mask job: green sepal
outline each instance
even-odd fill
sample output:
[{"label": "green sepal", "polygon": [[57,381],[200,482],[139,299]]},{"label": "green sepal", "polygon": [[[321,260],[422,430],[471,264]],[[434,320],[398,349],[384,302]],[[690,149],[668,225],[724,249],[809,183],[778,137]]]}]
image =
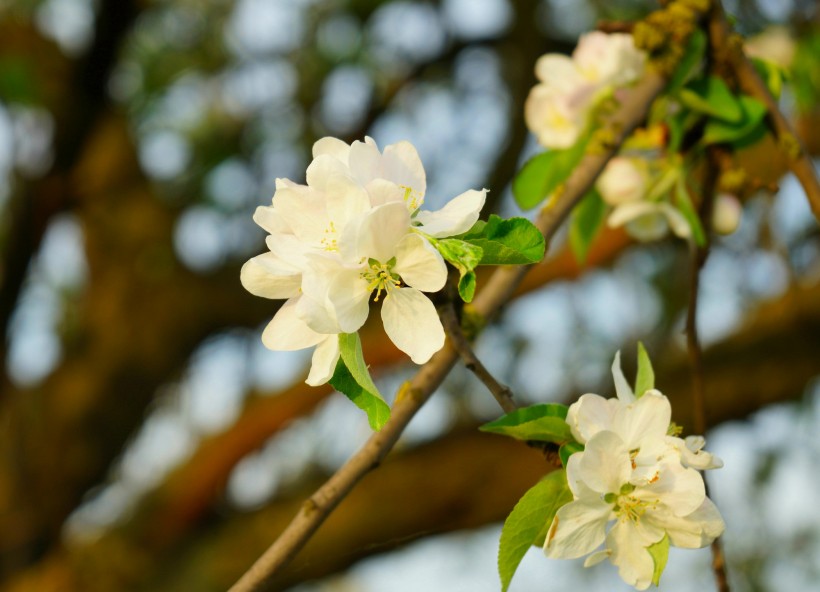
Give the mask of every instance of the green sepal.
[{"label": "green sepal", "polygon": [[568,409],[565,405],[549,403],[551,404],[540,404],[518,409],[496,420],[480,426],[481,431],[504,435],[525,441],[544,441],[562,444],[573,440],[569,425],[565,422]]},{"label": "green sepal", "polygon": [[648,354],[642,342],[638,342],[637,373],[635,383],[635,392],[636,398],[640,398],[646,391],[654,388],[655,382],[655,377],[653,368]]},{"label": "green sepal", "polygon": [[659,586],[660,579],[668,561],[670,543],[668,535],[664,533],[664,537],[656,543],[646,548],[653,560],[654,568],[652,582],[655,586]]},{"label": "green sepal", "polygon": [[527,161],[514,179],[512,185],[513,196],[521,209],[527,210],[535,207],[554,192],[564,182],[579,163],[583,157],[590,133],[586,135],[570,147],[565,149],[552,149],[537,155]]},{"label": "green sepal", "polygon": [[574,441],[572,442],[568,442],[560,446],[559,451],[559,457],[561,461],[563,466],[566,467],[570,456],[577,452],[582,452],[585,447],[584,445]]},{"label": "green sepal", "polygon": [[472,228],[459,238],[481,249],[482,255],[479,265],[525,265],[539,262],[543,258],[545,250],[545,241],[543,235],[533,223],[525,218],[519,217],[504,219],[496,215],[491,215],[487,221],[477,221]]},{"label": "green sepal", "polygon": [[353,403],[367,414],[369,425],[375,431],[379,431],[390,418],[390,408],[381,396],[371,377],[363,357],[360,339],[358,333],[346,334],[339,334],[340,357],[332,377],[329,382],[337,390],[349,398]]},{"label": "green sepal", "polygon": [[521,560],[532,545],[543,546],[547,533],[556,513],[560,507],[572,501],[573,497],[568,486],[564,470],[555,470],[547,475],[526,492],[513,509],[505,521],[499,542],[498,567],[502,588],[502,592],[506,592]]},{"label": "green sepal", "polygon": [[569,230],[569,240],[571,248],[577,262],[582,265],[585,261],[590,247],[606,218],[607,207],[597,190],[591,189],[574,208],[571,215]]}]

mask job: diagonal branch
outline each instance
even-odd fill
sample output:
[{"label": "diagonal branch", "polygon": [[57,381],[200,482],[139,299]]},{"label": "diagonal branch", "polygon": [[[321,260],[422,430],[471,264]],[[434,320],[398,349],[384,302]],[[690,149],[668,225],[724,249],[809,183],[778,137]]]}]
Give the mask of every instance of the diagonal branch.
[{"label": "diagonal branch", "polygon": [[[443,381],[457,360],[457,354],[451,344],[446,345],[422,367],[413,379],[402,387],[396,399],[390,419],[380,432],[373,434],[364,446],[335,474],[305,502],[297,515],[281,535],[240,580],[232,587],[230,592],[246,592],[263,590],[270,578],[293,558],[326,518],[366,473],[377,466],[394,445],[410,420]],[[538,217],[536,225],[549,242],[576,203],[581,199],[626,138],[645,118],[651,104],[665,86],[665,80],[657,74],[649,74],[631,92],[620,108],[607,123],[613,142],[598,153],[587,155],[566,182],[564,190],[547,204]],[[473,303],[475,311],[486,318],[492,318],[514,293],[529,267],[498,268]]]}]

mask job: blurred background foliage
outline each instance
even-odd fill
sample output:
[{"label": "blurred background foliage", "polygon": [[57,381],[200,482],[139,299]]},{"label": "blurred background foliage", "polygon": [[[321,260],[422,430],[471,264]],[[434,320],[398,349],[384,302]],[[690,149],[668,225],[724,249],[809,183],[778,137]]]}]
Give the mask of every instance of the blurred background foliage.
[{"label": "blurred background foliage", "polygon": [[[279,304],[252,297],[238,283],[240,264],[264,249],[263,232],[250,221],[255,206],[269,203],[277,176],[302,181],[313,141],[328,134],[350,141],[371,134],[382,146],[405,138],[417,145],[429,177],[428,201],[434,206],[470,187],[492,189],[488,212],[515,213],[507,186],[522,160],[537,150],[523,125],[523,102],[534,81],[533,63],[545,51],[570,52],[578,35],[601,22],[639,18],[656,5],[651,1],[547,0],[0,0],[0,324],[4,365],[0,374],[0,591],[21,592],[225,590],[277,535],[307,493],[344,461],[369,435],[364,417],[340,395],[304,386],[305,354],[264,351],[259,333]],[[770,141],[744,154],[743,161],[767,190],[748,196],[739,232],[718,241],[704,271],[701,324],[705,340],[711,447],[727,461],[711,484],[729,525],[725,541],[735,590],[809,590],[820,580],[819,444],[814,436],[820,423],[820,233],[797,186]],[[512,442],[475,432],[476,423],[499,415],[492,400],[469,374],[457,369],[412,425],[389,462],[364,480],[275,585],[303,591],[496,590],[495,551],[499,523],[543,468],[537,454]],[[560,242],[477,346],[479,354],[522,401],[568,400],[590,390],[607,393],[608,365],[615,350],[624,347],[629,365],[636,338],[645,340],[660,370],[659,386],[673,398],[677,422],[689,423],[688,386],[681,331],[686,301],[686,246],[672,241],[638,247],[616,232],[605,232],[593,248],[588,269],[579,270]],[[742,33],[754,36],[777,25],[798,48],[788,57],[791,85],[782,102],[814,154],[818,147],[818,9],[815,1],[735,0],[726,4]],[[512,590],[616,589],[612,572],[542,559],[535,550],[520,568]],[[413,371],[377,327],[366,328],[364,349],[384,393],[390,392]],[[709,584],[708,553],[673,554],[662,590],[687,590]]]}]

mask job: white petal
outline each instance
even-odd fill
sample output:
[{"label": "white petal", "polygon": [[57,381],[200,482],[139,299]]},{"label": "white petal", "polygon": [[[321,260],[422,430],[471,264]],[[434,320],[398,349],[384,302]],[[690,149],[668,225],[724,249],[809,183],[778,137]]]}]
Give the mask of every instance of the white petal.
[{"label": "white petal", "polygon": [[651,514],[646,517],[658,521],[668,534],[672,545],[683,548],[701,548],[710,544],[716,538],[722,534],[725,528],[725,524],[717,508],[709,498],[705,498],[701,506],[692,513],[682,517],[676,516],[669,511],[661,515]]},{"label": "white petal", "polygon": [[258,206],[255,211],[253,217],[254,222],[269,233],[290,232],[290,229],[286,221],[279,215],[274,207],[270,206]]},{"label": "white petal", "polygon": [[335,158],[347,166],[350,149],[350,146],[341,140],[333,137],[325,137],[316,141],[313,146],[312,153],[313,157],[316,158],[322,155],[328,155]]},{"label": "white petal", "polygon": [[403,203],[391,202],[372,209],[357,222],[353,222],[348,225],[342,238],[343,243],[355,245],[355,258],[372,258],[382,263],[386,263],[396,255],[398,242],[410,231],[410,215]]},{"label": "white petal", "polygon": [[292,233],[301,240],[311,245],[318,246],[323,237],[329,222],[327,216],[325,199],[322,193],[315,191],[301,192],[288,187],[278,190],[274,200],[274,207],[276,212],[287,224]]},{"label": "white petal", "polygon": [[569,407],[566,420],[570,427],[573,435],[579,442],[584,443],[597,433],[603,430],[610,430],[614,417],[619,405],[617,399],[607,399],[595,394],[585,394]]},{"label": "white petal", "polygon": [[298,296],[301,282],[301,275],[298,270],[286,264],[272,253],[265,253],[247,261],[241,269],[240,278],[243,287],[251,293],[258,296],[275,299],[285,299]]},{"label": "white petal", "polygon": [[607,547],[612,551],[611,562],[619,567],[619,575],[626,583],[640,590],[648,588],[651,583],[654,572],[654,562],[651,556],[643,544],[642,538],[638,536],[630,520],[619,520],[610,530],[606,537]]},{"label": "white petal", "polygon": [[649,390],[642,397],[630,405],[622,405],[617,411],[613,420],[612,429],[621,436],[628,450],[639,448],[643,440],[656,439],[664,442],[671,420],[671,406],[668,399],[656,390]]},{"label": "white petal", "polygon": [[623,403],[628,404],[635,401],[635,396],[633,391],[626,379],[621,368],[620,355],[620,351],[617,351],[611,367],[611,369],[618,399]]},{"label": "white petal", "polygon": [[618,493],[623,485],[628,483],[632,468],[628,450],[625,446],[623,441],[616,433],[608,431],[602,431],[591,438],[587,443],[579,463],[580,473],[583,481],[587,486],[601,494],[612,493]]},{"label": "white petal", "polygon": [[327,178],[325,186],[325,193],[327,213],[329,220],[333,225],[334,232],[341,234],[350,219],[363,214],[371,209],[370,198],[367,192],[360,184],[350,177],[345,175],[333,175]]},{"label": "white petal", "polygon": [[416,149],[412,144],[406,141],[402,141],[395,144],[389,145],[385,148],[383,158],[384,178],[398,185],[411,189],[412,193],[418,196],[418,206],[420,206],[426,191],[426,176],[423,166]]},{"label": "white petal", "polygon": [[461,234],[469,230],[478,219],[481,209],[485,202],[487,189],[479,191],[469,190],[449,201],[442,209],[432,212],[423,210],[418,212],[415,219],[421,224],[421,231],[433,237],[439,238]]},{"label": "white petal", "polygon": [[559,508],[547,534],[544,547],[545,554],[551,558],[559,558],[568,559],[580,557],[593,551],[605,541],[605,529],[611,514],[611,505],[607,504],[600,500],[588,500],[571,502]]},{"label": "white petal", "polygon": [[338,335],[329,335],[322,341],[318,345],[314,351],[312,358],[312,365],[306,383],[312,386],[318,386],[327,382],[332,378],[340,355]]},{"label": "white petal", "polygon": [[366,184],[365,188],[369,194],[371,207],[375,207],[381,205],[392,202],[404,202],[405,190],[394,183],[383,179],[375,179]]},{"label": "white petal", "polygon": [[576,66],[575,62],[567,56],[559,54],[547,54],[542,56],[536,61],[535,70],[536,77],[543,83],[550,87],[565,92],[569,92],[577,85],[583,82],[581,75]]},{"label": "white petal", "polygon": [[585,568],[591,567],[595,565],[610,557],[611,553],[608,549],[603,549],[605,550],[598,551],[591,554],[586,558],[583,564]]},{"label": "white petal", "polygon": [[413,288],[392,289],[383,304],[381,315],[386,333],[397,347],[409,355],[414,363],[419,364],[426,363],[432,355],[443,347],[445,338],[444,330],[433,303],[419,291]]},{"label": "white petal", "polygon": [[670,226],[674,234],[680,238],[687,239],[692,236],[691,228],[686,219],[678,209],[667,203],[661,203],[659,206],[665,215]]},{"label": "white petal", "polygon": [[396,264],[393,269],[404,281],[409,286],[425,292],[435,292],[443,288],[447,277],[447,270],[445,262],[439,252],[428,241],[418,234],[409,233],[398,243],[396,255]]},{"label": "white petal", "polygon": [[360,272],[356,270],[346,270],[342,273],[338,273],[329,285],[328,296],[333,305],[335,314],[342,332],[347,333],[352,333],[358,330],[365,322],[369,313],[369,303],[370,291],[367,281],[362,278]]},{"label": "white petal", "polygon": [[262,337],[263,344],[270,349],[280,351],[289,351],[303,349],[315,345],[321,341],[325,336],[310,329],[307,325],[296,313],[297,306],[302,297],[291,299],[285,302],[264,330]]},{"label": "white petal", "polygon": [[705,489],[703,479],[700,473],[693,469],[683,467],[677,459],[673,458],[661,464],[657,480],[644,486],[637,488],[633,493],[634,497],[651,502],[659,501],[666,506],[677,516],[685,516],[692,513],[702,504],[705,497]]},{"label": "white petal", "polygon": [[332,304],[326,297],[318,298],[314,298],[307,294],[303,294],[299,297],[296,309],[296,315],[312,330],[321,334],[335,334],[343,332],[336,317],[336,313]]},{"label": "white petal", "polygon": [[356,141],[352,143],[349,158],[350,171],[353,175],[362,185],[366,185],[374,179],[381,178],[385,178],[382,168],[382,156],[378,148],[373,140],[369,138],[364,142]]},{"label": "white petal", "polygon": [[325,190],[327,181],[331,176],[338,175],[347,175],[351,173],[345,163],[334,157],[328,154],[320,154],[311,163],[308,167],[306,173],[306,178],[308,186],[315,190],[321,191]]}]

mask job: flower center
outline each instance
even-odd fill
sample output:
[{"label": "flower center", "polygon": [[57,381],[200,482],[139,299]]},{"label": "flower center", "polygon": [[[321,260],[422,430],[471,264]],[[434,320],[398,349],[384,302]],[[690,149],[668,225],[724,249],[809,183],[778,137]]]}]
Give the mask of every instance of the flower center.
[{"label": "flower center", "polygon": [[324,231],[324,235],[320,242],[322,248],[326,251],[333,252],[338,251],[337,232],[334,222],[330,220],[328,227]]},{"label": "flower center", "polygon": [[646,511],[652,504],[644,500],[641,500],[631,495],[635,488],[635,486],[628,483],[622,486],[619,493],[609,493],[604,496],[604,501],[613,504],[613,510],[620,519],[626,519],[636,524]]},{"label": "flower center", "polygon": [[406,202],[408,209],[411,213],[415,212],[421,205],[421,197],[418,192],[414,191],[411,187],[403,185],[399,186],[404,189],[404,201]]},{"label": "flower center", "polygon": [[365,271],[361,273],[361,277],[368,282],[368,291],[376,290],[376,295],[374,302],[378,301],[383,290],[388,297],[391,290],[400,286],[401,280],[399,276],[391,271],[396,261],[394,257],[385,264],[378,261],[372,258],[368,260],[368,267]]}]

